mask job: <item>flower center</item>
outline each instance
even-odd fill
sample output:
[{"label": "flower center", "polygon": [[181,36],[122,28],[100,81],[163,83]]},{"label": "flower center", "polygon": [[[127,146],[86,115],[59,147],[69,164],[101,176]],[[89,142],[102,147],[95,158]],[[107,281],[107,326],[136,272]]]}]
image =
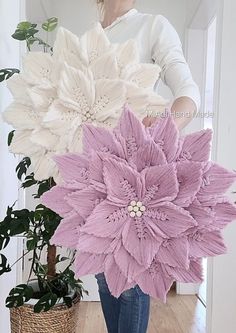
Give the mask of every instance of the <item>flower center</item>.
[{"label": "flower center", "polygon": [[141,217],[143,213],[146,209],[146,208],[141,201],[138,201],[132,200],[129,205],[128,208],[129,213],[131,217]]}]

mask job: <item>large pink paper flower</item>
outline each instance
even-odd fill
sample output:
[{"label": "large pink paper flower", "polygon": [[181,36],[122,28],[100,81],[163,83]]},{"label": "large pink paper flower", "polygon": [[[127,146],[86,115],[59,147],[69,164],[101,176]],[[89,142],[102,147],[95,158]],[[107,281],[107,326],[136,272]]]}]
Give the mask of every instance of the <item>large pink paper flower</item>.
[{"label": "large pink paper flower", "polygon": [[54,188],[43,196],[43,203],[64,217],[52,239],[52,243],[77,249],[75,268],[77,276],[104,272],[111,292],[116,298],[125,290],[137,284],[145,292],[154,297],[166,300],[166,294],[174,280],[184,282],[202,282],[201,258],[223,254],[226,250],[221,233],[222,229],[236,217],[236,206],[230,202],[224,194],[236,179],[236,173],[229,171],[215,163],[209,161],[212,131],[204,130],[181,137],[169,112],[147,130],[127,107],[123,113],[117,126],[113,131],[91,125],[83,125],[83,154],[70,154],[54,157],[64,182]]}]

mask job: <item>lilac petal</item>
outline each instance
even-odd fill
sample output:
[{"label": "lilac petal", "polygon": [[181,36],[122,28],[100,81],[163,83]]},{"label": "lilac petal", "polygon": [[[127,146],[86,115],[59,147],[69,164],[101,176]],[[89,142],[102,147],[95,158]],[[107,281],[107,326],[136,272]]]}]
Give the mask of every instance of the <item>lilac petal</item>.
[{"label": "lilac petal", "polygon": [[175,205],[170,202],[166,202],[157,205],[156,208],[151,209],[147,209],[144,214],[146,221],[152,220],[158,227],[161,231],[169,237],[177,237],[184,232],[190,228],[195,226],[196,222],[187,211]]},{"label": "lilac petal", "polygon": [[120,236],[126,222],[128,218],[128,212],[126,208],[120,208],[114,205],[107,200],[105,200],[97,206],[93,211],[91,215],[87,218],[86,222],[81,229],[81,231],[98,237],[104,237],[115,238]]},{"label": "lilac petal", "polygon": [[179,267],[187,269],[189,266],[189,244],[187,238],[188,237],[182,237],[178,238],[174,238],[164,241],[159,249],[158,254],[157,252],[156,258],[160,263],[170,265],[168,266],[176,267],[174,268]]},{"label": "lilac petal", "polygon": [[104,181],[107,188],[107,198],[115,204],[123,206],[129,205],[130,201],[140,199],[142,195],[142,191],[143,187],[140,175],[127,164],[128,163],[118,161],[114,159],[109,158],[104,161],[104,170],[103,168],[104,176]]},{"label": "lilac petal", "polygon": [[89,165],[89,172],[90,184],[92,184],[95,189],[101,192],[106,193],[106,187],[104,183],[103,172],[103,165],[104,157],[106,157],[109,155],[105,153],[93,152],[92,152],[90,156],[91,156],[91,161]]},{"label": "lilac petal", "polygon": [[54,186],[51,190],[44,193],[41,197],[41,202],[46,206],[57,213],[58,214],[63,217],[67,214],[71,212],[72,210],[71,206],[65,201],[65,197],[72,191],[61,186]]},{"label": "lilac petal", "polygon": [[206,129],[187,135],[182,138],[182,144],[181,149],[177,157],[178,162],[179,161],[184,160],[188,160],[200,162],[204,162],[209,160],[211,146],[212,134],[212,130],[210,129]]},{"label": "lilac petal", "polygon": [[224,194],[235,181],[236,179],[236,172],[234,172],[230,171],[219,165],[211,162],[212,163],[208,163],[206,167],[206,171],[203,176],[203,181],[202,186],[197,195],[198,200],[202,202],[203,202],[209,199],[209,197],[214,197],[218,195]]},{"label": "lilac petal", "polygon": [[189,238],[190,249],[189,252],[190,256],[198,258],[203,257],[217,256],[218,255],[224,254],[228,251],[224,243],[224,241],[220,232],[221,231],[197,231],[190,235]]},{"label": "lilac petal", "polygon": [[74,268],[77,279],[78,278],[85,275],[90,274],[96,274],[100,273],[104,271],[104,263],[106,256],[107,255],[101,254],[94,254],[79,252],[76,253]]},{"label": "lilac petal", "polygon": [[203,207],[199,201],[195,199],[192,204],[187,207],[186,209],[197,222],[197,223],[200,228],[209,226],[213,223],[215,215],[215,214],[211,207]]},{"label": "lilac petal", "polygon": [[125,246],[120,246],[114,253],[114,258],[116,263],[125,277],[126,277],[129,282],[133,281],[136,275],[140,274],[145,268],[138,263],[133,257],[124,247]]},{"label": "lilac petal", "polygon": [[132,157],[134,153],[135,154],[139,147],[143,146],[146,142],[147,140],[147,136],[144,125],[138,120],[134,114],[129,108],[130,107],[126,106],[120,118],[120,120],[117,126],[114,130],[115,135],[121,140],[122,144],[123,147],[125,143],[126,156],[127,158]]},{"label": "lilac petal", "polygon": [[54,155],[54,159],[59,169],[61,175],[63,179],[67,186],[71,187],[69,188],[81,189],[85,187],[89,184],[88,175],[88,170],[89,162],[88,158],[82,155],[74,154],[65,154],[67,155],[55,156]]},{"label": "lilac petal", "polygon": [[190,264],[188,269],[184,269],[179,267],[173,267],[166,265],[162,265],[163,269],[169,276],[173,277],[176,281],[186,283],[201,283],[203,280],[203,271],[202,267],[201,260],[192,260],[191,259]]},{"label": "lilac petal", "polygon": [[157,144],[152,141],[149,141],[147,145],[144,145],[140,147],[137,151],[132,157],[129,162],[134,164],[139,172],[140,172],[147,167],[159,165],[166,164],[166,160],[165,156],[163,152]]},{"label": "lilac petal", "polygon": [[122,233],[122,238],[125,249],[129,252],[138,263],[146,268],[150,265],[160,246],[162,240],[160,237],[159,240],[150,233],[148,228],[146,227],[145,222],[142,218],[130,218],[126,223]]},{"label": "lilac petal", "polygon": [[165,304],[166,302],[166,296],[174,281],[174,279],[166,274],[164,272],[160,264],[154,259],[150,267],[145,271],[138,276],[137,276],[135,280],[144,293],[148,294],[153,297],[161,299]]},{"label": "lilac petal", "polygon": [[78,232],[79,228],[83,225],[84,221],[81,216],[74,212],[71,212],[73,213],[63,219],[62,220],[56,230],[50,241],[51,244],[56,244],[54,245],[75,249],[77,244],[78,238]]},{"label": "lilac petal", "polygon": [[166,156],[166,158],[168,162],[172,162],[174,159],[176,155],[178,147],[179,132],[173,118],[172,117],[170,113],[167,114],[156,123],[155,124],[155,125],[151,132],[152,137],[157,144],[159,144]]},{"label": "lilac petal", "polygon": [[79,191],[76,191],[72,192],[65,197],[66,202],[85,219],[90,215],[95,207],[101,202],[105,199],[106,195],[96,190],[91,186],[88,186],[88,187]]},{"label": "lilac petal", "polygon": [[213,208],[213,210],[215,213],[215,219],[214,224],[213,226],[221,229],[231,222],[236,219],[236,206],[235,204],[228,201],[223,201],[225,202],[220,202],[216,204]]},{"label": "lilac petal", "polygon": [[77,248],[83,252],[91,253],[96,254],[103,254],[113,253],[120,245],[120,240],[116,238],[112,239],[112,238],[97,237],[93,235],[84,233],[85,232],[80,232],[78,237],[77,240]]},{"label": "lilac petal", "polygon": [[120,269],[116,263],[113,257],[113,255],[108,255],[108,256],[105,263],[105,269],[104,273],[108,287],[112,295],[118,298],[124,291],[133,287],[134,287],[135,283],[134,281],[130,282],[128,280],[122,273]]},{"label": "lilac petal", "polygon": [[177,196],[173,202],[175,204],[182,207],[187,207],[194,199],[201,186],[202,182],[202,163],[186,161],[182,161],[184,162],[177,162],[176,165],[177,173],[177,177],[179,184],[179,191],[177,195]]},{"label": "lilac petal", "polygon": [[92,125],[86,124],[84,125],[83,126],[83,149],[84,153],[88,154],[92,151],[98,151],[111,152],[111,153],[116,155],[117,156],[123,157],[123,150],[119,143],[115,138],[115,137],[111,131],[102,127],[96,127]]},{"label": "lilac petal", "polygon": [[165,201],[171,201],[176,198],[178,192],[179,186],[177,180],[175,165],[173,164],[169,164],[167,165],[155,166],[145,169],[142,173],[145,183],[146,192],[142,201],[146,206],[146,204],[150,207],[154,207],[158,202]]}]

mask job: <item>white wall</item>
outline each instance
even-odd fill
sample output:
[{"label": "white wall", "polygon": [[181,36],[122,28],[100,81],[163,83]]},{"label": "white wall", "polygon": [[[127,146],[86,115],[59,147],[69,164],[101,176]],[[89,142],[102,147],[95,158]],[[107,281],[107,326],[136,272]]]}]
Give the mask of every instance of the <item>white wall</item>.
[{"label": "white wall", "polygon": [[[19,68],[20,50],[19,43],[11,38],[11,36],[20,20],[22,13],[22,2],[18,0],[4,1],[6,0],[0,0],[0,68],[11,67]],[[18,197],[18,184],[15,172],[15,167],[18,159],[8,152],[7,141],[7,136],[11,129],[10,127],[3,123],[0,118],[0,202],[0,219],[4,218],[7,206],[13,204]],[[17,282],[17,266],[12,271],[12,272],[5,275],[0,278],[0,333],[9,333],[9,312],[7,308],[5,308],[5,299],[9,291]],[[17,254],[19,242],[14,238],[4,252],[11,264],[17,259]],[[4,83],[0,83],[0,112],[2,112],[11,100],[11,96]]]}]

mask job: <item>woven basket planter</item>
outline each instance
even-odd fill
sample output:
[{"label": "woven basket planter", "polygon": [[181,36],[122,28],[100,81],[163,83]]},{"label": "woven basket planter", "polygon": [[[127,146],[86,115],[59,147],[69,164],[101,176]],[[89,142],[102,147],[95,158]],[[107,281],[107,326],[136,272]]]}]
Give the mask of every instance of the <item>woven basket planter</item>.
[{"label": "woven basket planter", "polygon": [[69,308],[63,304],[56,305],[52,309],[47,312],[35,313],[33,311],[33,305],[26,304],[18,308],[10,308],[11,333],[76,333],[76,331],[78,320],[78,310],[80,301],[80,297],[77,297],[73,302],[73,306]]}]

